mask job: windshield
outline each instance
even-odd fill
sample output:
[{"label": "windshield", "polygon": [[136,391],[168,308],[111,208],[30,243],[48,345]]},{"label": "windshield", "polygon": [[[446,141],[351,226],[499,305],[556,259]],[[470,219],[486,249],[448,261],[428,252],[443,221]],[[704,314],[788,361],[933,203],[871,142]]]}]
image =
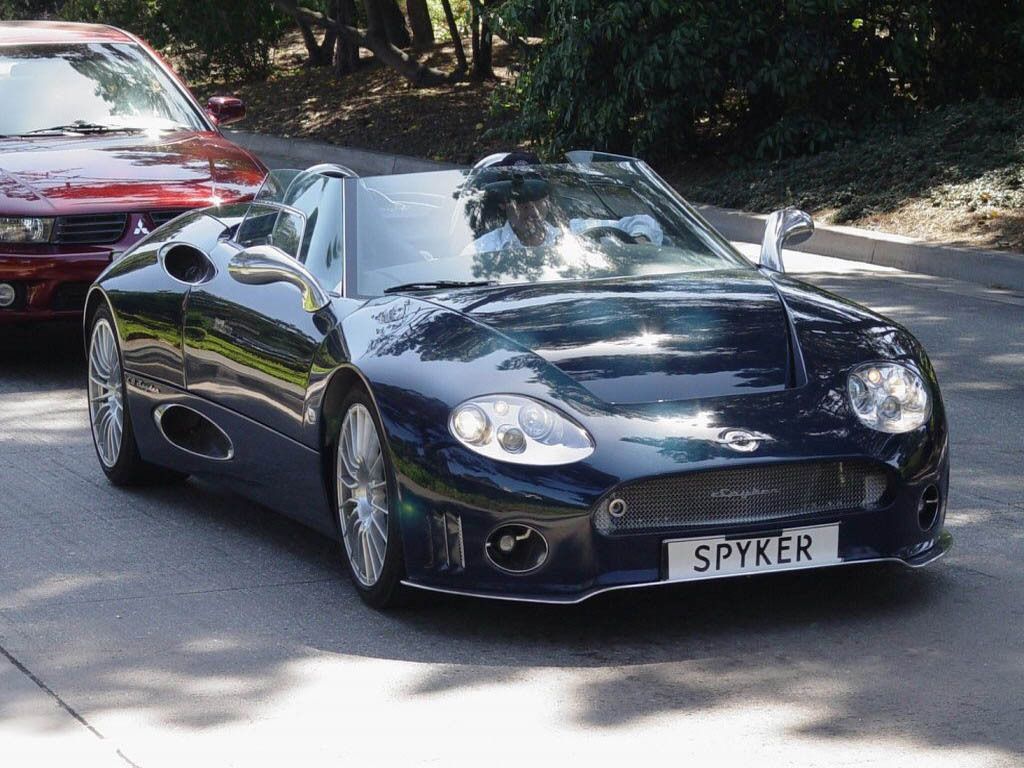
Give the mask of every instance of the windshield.
[{"label": "windshield", "polygon": [[749,263],[713,232],[663,180],[641,161],[630,161],[489,168],[365,178],[355,181],[355,245],[352,293],[372,296],[409,284],[494,282],[498,283],[551,281],[651,275],[750,267]]},{"label": "windshield", "polygon": [[108,130],[159,130],[183,127],[205,131],[205,126],[179,89],[139,46],[132,44],[92,44],[0,46],[0,135],[15,136],[37,133],[75,131],[86,133]]}]

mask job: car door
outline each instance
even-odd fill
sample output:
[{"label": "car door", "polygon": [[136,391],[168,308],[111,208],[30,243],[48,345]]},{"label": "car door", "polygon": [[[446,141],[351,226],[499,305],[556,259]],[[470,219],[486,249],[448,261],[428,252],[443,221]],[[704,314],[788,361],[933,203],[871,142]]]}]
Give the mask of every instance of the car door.
[{"label": "car door", "polygon": [[[302,264],[306,259],[321,260],[328,251],[340,261],[343,252],[342,207],[344,198],[342,180],[308,172],[285,172],[292,175],[278,180],[268,193],[261,192],[235,234],[235,243],[245,249],[227,248],[216,250],[216,277],[189,292],[185,312],[185,375],[187,390],[300,442],[304,441],[304,407],[312,363],[317,350],[336,324],[326,286]],[[311,303],[310,290],[320,299]]]}]

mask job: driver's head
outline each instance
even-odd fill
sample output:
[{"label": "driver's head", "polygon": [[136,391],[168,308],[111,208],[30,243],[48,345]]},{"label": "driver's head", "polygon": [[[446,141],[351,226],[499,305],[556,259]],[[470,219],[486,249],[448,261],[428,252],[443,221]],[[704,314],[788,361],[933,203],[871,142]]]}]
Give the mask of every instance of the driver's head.
[{"label": "driver's head", "polygon": [[513,179],[509,197],[505,203],[505,212],[509,225],[522,243],[528,246],[542,245],[547,236],[546,224],[550,207],[547,183],[540,179],[526,179],[518,175]]},{"label": "driver's head", "polygon": [[502,155],[491,156],[477,164],[481,172],[479,179],[487,199],[497,204],[497,210],[502,214],[521,242],[529,246],[541,245],[548,236],[545,225],[550,207],[548,183],[533,168],[541,163],[534,153],[522,150],[515,150]]}]

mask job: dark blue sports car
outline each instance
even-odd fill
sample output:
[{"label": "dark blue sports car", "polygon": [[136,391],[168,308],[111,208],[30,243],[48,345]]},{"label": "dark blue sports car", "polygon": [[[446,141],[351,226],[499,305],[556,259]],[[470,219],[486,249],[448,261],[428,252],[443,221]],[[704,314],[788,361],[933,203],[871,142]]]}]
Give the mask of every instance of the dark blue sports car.
[{"label": "dark blue sports car", "polygon": [[577,151],[561,164],[542,165],[520,153],[492,156],[471,169],[364,178],[338,166],[273,172],[253,203],[190,212],[162,227],[107,269],[89,292],[86,315],[91,428],[102,469],[116,485],[208,475],[337,539],[359,594],[373,606],[389,606],[407,586],[464,594],[550,602],[575,602],[605,590],[882,560],[920,567],[945,553],[951,541],[943,526],[948,480],[948,429],[934,369],[920,345],[904,328],[864,308],[784,275],[780,249],[812,234],[811,218],[790,208],[770,216],[759,266],[749,263],[641,160]]}]

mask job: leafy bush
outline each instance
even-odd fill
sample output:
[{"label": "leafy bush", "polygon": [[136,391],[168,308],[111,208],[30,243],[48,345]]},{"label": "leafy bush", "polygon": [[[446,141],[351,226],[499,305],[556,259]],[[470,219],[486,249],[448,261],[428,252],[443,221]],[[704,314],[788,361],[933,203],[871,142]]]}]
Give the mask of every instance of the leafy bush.
[{"label": "leafy bush", "polygon": [[260,0],[218,0],[214,2],[196,2],[192,0],[67,0],[60,13],[65,19],[108,23],[130,30],[178,59],[179,66],[187,76],[207,76],[214,72],[225,75],[240,74],[263,74],[268,70],[270,50],[278,41],[291,22],[270,3]]},{"label": "leafy bush", "polygon": [[553,154],[578,145],[657,156],[696,151],[724,137],[763,158],[820,151],[874,124],[881,116],[902,117],[926,106],[986,94],[1010,95],[1021,93],[1024,80],[1024,4],[1010,0],[977,0],[968,6],[944,0],[881,2],[866,0],[546,0],[509,0],[500,11],[509,25],[545,6],[543,40],[514,83],[500,94],[498,107],[519,113],[513,124],[515,137],[534,141]]}]

